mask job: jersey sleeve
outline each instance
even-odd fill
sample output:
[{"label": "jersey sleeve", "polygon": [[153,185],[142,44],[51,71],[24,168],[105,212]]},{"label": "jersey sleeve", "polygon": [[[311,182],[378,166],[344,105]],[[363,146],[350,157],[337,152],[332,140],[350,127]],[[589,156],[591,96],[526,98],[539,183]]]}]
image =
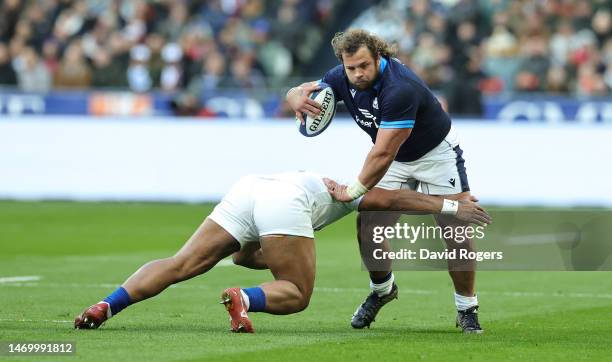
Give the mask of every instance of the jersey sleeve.
[{"label": "jersey sleeve", "polygon": [[381,120],[379,128],[384,129],[414,128],[416,116],[418,110],[419,100],[415,91],[408,87],[392,87],[386,89],[379,99],[381,110]]}]

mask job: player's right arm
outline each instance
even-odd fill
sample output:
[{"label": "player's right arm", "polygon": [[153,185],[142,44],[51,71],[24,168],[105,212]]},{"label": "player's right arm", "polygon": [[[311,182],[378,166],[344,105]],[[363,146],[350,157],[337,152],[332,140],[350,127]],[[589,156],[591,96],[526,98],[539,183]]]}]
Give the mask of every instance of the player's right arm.
[{"label": "player's right arm", "polygon": [[320,88],[318,81],[304,83],[299,86],[290,89],[286,95],[286,100],[295,113],[296,117],[303,123],[304,122],[303,115],[304,113],[313,118],[319,114],[321,110],[321,105],[310,98],[309,96],[313,91],[321,89]]},{"label": "player's right arm", "polygon": [[446,195],[446,199],[441,197],[427,195],[411,190],[386,190],[379,188],[374,188],[365,194],[358,207],[358,211],[400,211],[421,214],[447,214],[452,215],[461,220],[480,225],[490,224],[492,220],[486,211],[475,202],[476,198],[458,199],[454,196]]},{"label": "player's right arm", "polygon": [[[447,214],[452,215],[460,220],[479,225],[490,224],[492,220],[488,213],[480,206],[476,203],[477,199],[472,196],[466,198],[458,199],[458,195],[446,195],[445,198],[428,195],[410,190],[386,190],[379,188],[373,188],[364,195],[357,207],[358,211],[400,211],[405,213],[418,214]],[[323,180],[329,192],[333,198],[342,193],[347,186],[338,183],[325,177]]]}]

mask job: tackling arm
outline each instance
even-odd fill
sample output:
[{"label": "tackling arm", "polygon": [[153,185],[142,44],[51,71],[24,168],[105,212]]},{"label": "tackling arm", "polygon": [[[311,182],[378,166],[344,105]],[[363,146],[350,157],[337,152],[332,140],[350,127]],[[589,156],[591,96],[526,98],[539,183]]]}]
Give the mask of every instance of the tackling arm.
[{"label": "tackling arm", "polygon": [[[359,211],[401,211],[405,213],[418,214],[446,214],[453,215],[460,220],[480,225],[490,224],[492,220],[486,211],[476,203],[477,199],[473,196],[467,196],[459,194],[455,195],[446,195],[444,199],[443,197],[427,195],[410,190],[386,190],[379,188],[374,188],[367,192],[360,202],[358,208]],[[334,199],[338,200],[340,195],[346,194],[347,185],[342,185],[328,178],[322,178],[329,192]]]}]

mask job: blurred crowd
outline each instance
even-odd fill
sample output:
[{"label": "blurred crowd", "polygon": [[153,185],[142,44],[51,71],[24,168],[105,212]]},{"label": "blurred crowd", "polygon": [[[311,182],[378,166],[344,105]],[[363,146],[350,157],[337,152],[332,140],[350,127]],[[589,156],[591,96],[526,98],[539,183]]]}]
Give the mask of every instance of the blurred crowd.
[{"label": "blurred crowd", "polygon": [[[280,87],[295,83],[293,76],[320,77],[300,72],[310,64],[321,47],[329,47],[327,37],[339,27],[335,22],[338,15],[346,13],[346,7],[356,5],[350,0],[10,0],[0,0],[0,86],[15,86],[24,91],[45,92],[51,89],[100,87],[129,88],[137,92],[145,92],[155,88],[170,92],[180,90],[179,104],[197,107],[197,100],[222,88],[258,89],[262,87]],[[367,9],[350,26],[366,28],[397,44],[400,59],[415,70],[430,86],[444,94],[452,114],[481,114],[481,93],[541,92],[582,96],[609,95],[612,88],[612,0],[371,0],[365,1]]]},{"label": "blurred crowd", "polygon": [[321,28],[330,19],[333,0],[159,0],[155,1],[131,0],[0,0],[0,86],[16,86],[24,91],[45,92],[51,89],[99,87],[129,88],[137,92],[145,92],[153,88],[169,91],[188,89],[197,96],[220,87],[256,88],[280,83],[312,58],[322,39]]},{"label": "blurred crowd", "polygon": [[392,41],[397,42],[400,59],[423,77],[430,86],[441,91],[448,101],[450,111],[455,114],[480,114],[480,93],[494,94],[502,92],[541,92],[579,96],[609,95],[612,88],[612,0],[388,0],[368,10],[352,24],[356,27],[365,27]]}]

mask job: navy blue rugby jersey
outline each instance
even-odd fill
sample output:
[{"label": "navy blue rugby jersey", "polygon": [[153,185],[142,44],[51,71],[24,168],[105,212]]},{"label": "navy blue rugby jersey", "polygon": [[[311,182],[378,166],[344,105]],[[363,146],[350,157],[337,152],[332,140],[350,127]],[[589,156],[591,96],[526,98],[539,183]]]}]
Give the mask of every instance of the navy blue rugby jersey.
[{"label": "navy blue rugby jersey", "polygon": [[417,160],[442,142],[450,130],[452,122],[432,92],[415,73],[395,58],[388,59],[381,57],[379,76],[373,87],[368,90],[360,91],[351,86],[341,64],[329,70],[321,80],[331,86],[335,93],[337,102],[342,100],[358,125],[369,134],[374,143],[379,128],[413,128],[411,135],[401,146],[395,160],[402,162],[407,162]]}]

